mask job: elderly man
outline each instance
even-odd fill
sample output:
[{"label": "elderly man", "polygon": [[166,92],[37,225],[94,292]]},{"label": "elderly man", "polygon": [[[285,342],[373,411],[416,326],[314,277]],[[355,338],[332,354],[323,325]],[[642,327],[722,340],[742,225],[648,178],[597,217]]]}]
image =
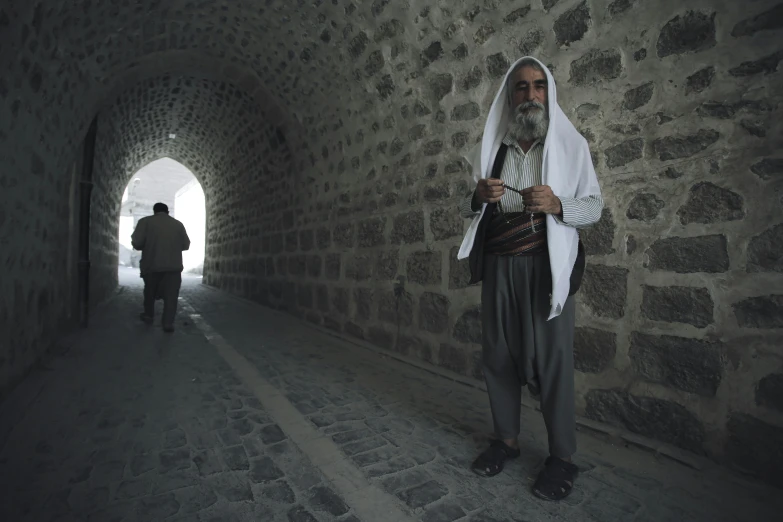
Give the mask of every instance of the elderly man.
[{"label": "elderly man", "polygon": [[573,342],[575,315],[573,296],[579,285],[585,256],[576,230],[599,221],[604,203],[586,142],[558,106],[554,79],[548,69],[537,59],[525,57],[513,64],[506,75],[488,115],[482,140],[467,156],[477,187],[460,205],[461,216],[473,219],[459,252],[458,259],[470,258],[471,284],[482,280],[483,367],[491,406],[496,440],[473,462],[472,469],[482,476],[492,476],[502,471],[505,461],[520,455],[518,441],[522,385],[527,385],[534,396],[538,396],[548,433],[549,455],[534,485],[533,494],[548,500],[563,500],[571,491],[579,469],[570,460],[576,449],[574,398]]},{"label": "elderly man", "polygon": [[168,208],[164,203],[156,203],[153,208],[154,215],[140,219],[132,235],[132,245],[134,249],[143,251],[140,263],[140,274],[144,281],[144,311],[140,315],[141,320],[148,324],[153,323],[155,299],[161,295],[164,302],[162,324],[164,332],[173,332],[179,291],[181,286],[181,273],[183,269],[182,252],[189,249],[190,241],[183,224],[169,215]]}]

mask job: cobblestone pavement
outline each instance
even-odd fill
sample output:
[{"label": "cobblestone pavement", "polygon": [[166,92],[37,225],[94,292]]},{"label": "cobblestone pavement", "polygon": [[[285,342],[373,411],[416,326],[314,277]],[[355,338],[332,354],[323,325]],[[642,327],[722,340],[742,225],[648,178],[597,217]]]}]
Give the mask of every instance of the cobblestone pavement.
[{"label": "cobblestone pavement", "polygon": [[[486,480],[470,473],[468,464],[485,443],[490,421],[485,393],[318,331],[295,319],[186,280],[175,334],[167,335],[136,320],[142,292],[137,279],[122,273],[123,290],[93,318],[91,328],[63,340],[62,353],[34,372],[0,407],[0,521],[284,521],[288,522],[418,520],[427,522],[558,521],[612,521],[661,522],[775,520],[783,508],[778,492],[708,464],[700,471],[580,432],[578,463],[582,471],[573,494],[563,503],[543,502],[528,491],[545,455],[545,434],[539,413],[523,409],[522,458],[513,461],[501,475]],[[394,506],[369,516],[362,492],[374,492]],[[274,399],[259,383],[279,391],[278,405],[293,405],[291,417],[264,406]],[[353,488],[334,470],[355,471]],[[317,447],[338,456],[339,464],[320,457]],[[225,350],[234,350],[237,356],[229,360]]]}]

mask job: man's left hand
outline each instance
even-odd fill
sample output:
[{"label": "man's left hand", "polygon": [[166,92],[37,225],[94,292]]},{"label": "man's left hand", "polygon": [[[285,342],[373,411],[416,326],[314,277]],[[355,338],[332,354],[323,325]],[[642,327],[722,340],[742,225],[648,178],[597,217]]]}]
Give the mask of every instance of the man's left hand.
[{"label": "man's left hand", "polygon": [[558,197],[554,195],[550,187],[545,185],[535,186],[522,190],[523,201],[526,207],[526,211],[533,213],[542,213],[559,215],[562,211],[561,203]]}]

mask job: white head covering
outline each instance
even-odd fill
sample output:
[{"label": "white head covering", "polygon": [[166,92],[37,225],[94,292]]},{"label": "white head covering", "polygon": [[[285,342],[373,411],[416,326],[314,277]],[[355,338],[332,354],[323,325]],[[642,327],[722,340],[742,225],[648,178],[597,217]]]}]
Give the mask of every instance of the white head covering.
[{"label": "white head covering", "polygon": [[[561,197],[585,197],[591,195],[600,195],[600,188],[593,166],[587,142],[568,119],[557,103],[555,81],[547,67],[537,59],[524,56],[512,64],[506,74],[490,109],[484,129],[482,141],[464,156],[472,167],[474,180],[491,177],[491,169],[498,150],[507,132],[512,110],[509,104],[508,83],[509,77],[517,65],[524,60],[535,60],[546,73],[548,88],[547,104],[550,121],[544,146],[542,184],[550,186],[555,195]],[[551,215],[547,215],[547,238],[552,277],[552,304],[548,320],[557,317],[561,312],[570,291],[570,276],[577,256],[578,234],[575,228],[560,223]],[[480,212],[470,225],[458,254],[458,259],[467,258],[471,251],[479,222],[486,208],[484,203]]]}]

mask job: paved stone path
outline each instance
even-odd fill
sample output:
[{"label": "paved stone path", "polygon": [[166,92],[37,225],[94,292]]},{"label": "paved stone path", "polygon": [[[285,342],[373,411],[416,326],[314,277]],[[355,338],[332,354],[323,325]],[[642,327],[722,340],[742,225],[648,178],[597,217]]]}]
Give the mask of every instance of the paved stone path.
[{"label": "paved stone path", "polygon": [[323,333],[292,317],[262,308],[188,280],[184,283],[176,333],[166,336],[158,326],[147,327],[136,320],[141,293],[137,278],[122,271],[123,290],[93,318],[91,328],[62,341],[62,353],[37,370],[0,407],[0,521],[284,521],[293,522],[348,521],[502,522],[511,521],[675,522],[775,520],[783,508],[779,493],[708,464],[700,471],[580,432],[578,463],[583,470],[573,494],[563,503],[542,502],[528,492],[545,454],[543,422],[534,410],[523,410],[522,456],[498,476],[485,480],[470,473],[468,464],[485,443],[489,419],[485,393]]}]

